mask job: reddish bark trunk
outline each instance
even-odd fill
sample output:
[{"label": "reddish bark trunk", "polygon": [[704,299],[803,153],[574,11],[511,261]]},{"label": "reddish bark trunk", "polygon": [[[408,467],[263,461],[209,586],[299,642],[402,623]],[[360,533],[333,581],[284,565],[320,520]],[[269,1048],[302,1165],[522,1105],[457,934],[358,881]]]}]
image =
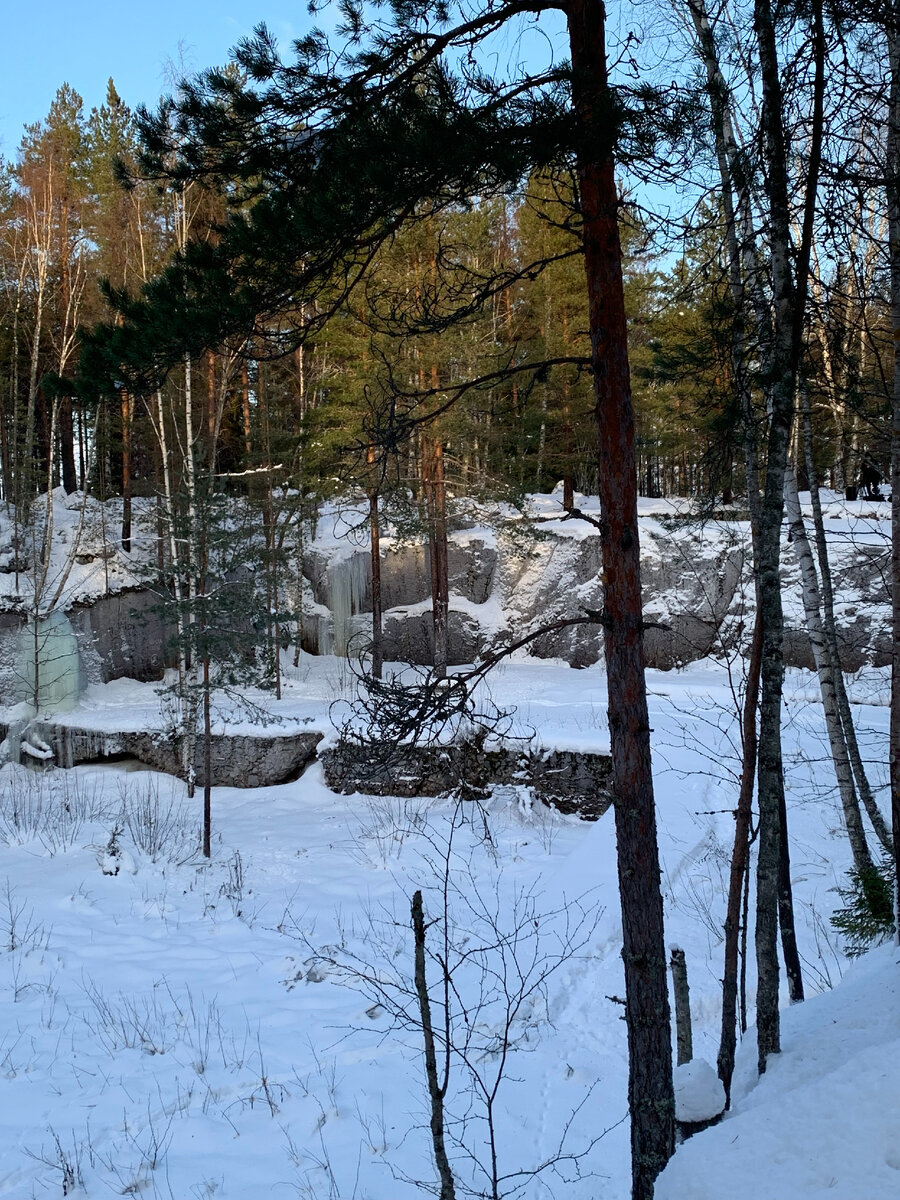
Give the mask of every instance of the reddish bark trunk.
[{"label": "reddish bark trunk", "polygon": [[[372,619],[372,653],[371,666],[372,674],[375,679],[381,679],[383,671],[382,602],[380,547],[380,530],[379,497],[377,480],[373,480],[369,494],[370,553],[371,565]],[[373,446],[368,446],[367,461],[371,471],[375,463],[375,452]]]},{"label": "reddish bark trunk", "polygon": [[425,497],[429,521],[429,550],[433,614],[433,630],[434,644],[433,663],[436,674],[444,677],[448,663],[448,620],[449,598],[448,558],[445,482],[443,456],[443,446],[439,438],[429,441],[424,453]]},{"label": "reddish bark trunk", "polygon": [[207,357],[207,435],[209,448],[207,458],[208,463],[213,464],[215,457],[216,419],[215,384],[215,359],[213,351],[209,351]]},{"label": "reddish bark trunk", "polygon": [[622,914],[629,1062],[633,1200],[647,1200],[652,1194],[654,1180],[674,1150],[674,1110],[669,1002],[642,639],[642,607],[637,512],[637,484],[617,197],[609,122],[610,109],[605,46],[605,13],[601,0],[572,0],[567,14],[574,75],[574,102],[582,127],[582,147],[578,160],[596,417],[605,592],[604,617],[609,721],[614,778],[619,884]]},{"label": "reddish bark trunk", "polygon": [[244,360],[241,369],[242,405],[243,426],[246,460],[245,467],[249,467],[249,463],[251,452],[251,432],[250,395],[248,369],[246,360]]},{"label": "reddish bark trunk", "polygon": [[891,81],[888,136],[888,204],[892,326],[894,346],[891,437],[892,537],[891,582],[892,586],[892,671],[889,746],[889,772],[895,879],[895,911],[900,915],[900,0],[893,0],[889,10],[887,25]]},{"label": "reddish bark trunk", "polygon": [[123,505],[121,539],[122,549],[129,553],[131,549],[132,521],[132,445],[133,401],[128,393],[123,392],[121,399],[122,439],[122,489]]}]

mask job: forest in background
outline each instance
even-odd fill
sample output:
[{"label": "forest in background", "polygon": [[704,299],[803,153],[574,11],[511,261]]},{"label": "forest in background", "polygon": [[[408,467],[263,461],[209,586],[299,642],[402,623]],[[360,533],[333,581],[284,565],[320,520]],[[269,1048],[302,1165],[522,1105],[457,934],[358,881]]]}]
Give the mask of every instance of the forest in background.
[{"label": "forest in background", "polygon": [[[399,232],[336,307],[331,295],[269,323],[258,339],[208,351],[195,366],[194,423],[225,487],[241,490],[255,471],[320,499],[365,480],[366,429],[385,421],[388,407],[423,396],[458,399],[437,416],[421,419],[394,466],[405,487],[422,488],[429,441],[441,441],[448,485],[459,495],[509,497],[553,488],[597,492],[577,185],[571,165],[533,176],[514,192],[473,198]],[[229,187],[167,186],[139,177],[137,122],[110,79],[106,103],[85,115],[79,94],[62,84],[46,118],[26,128],[15,160],[4,164],[0,201],[0,496],[9,503],[61,485],[70,493],[87,485],[97,497],[121,496],[128,497],[163,492],[161,434],[155,397],[120,393],[91,401],[54,391],[48,383],[75,371],[82,330],[110,317],[110,291],[136,294],[192,239],[215,240],[228,206]],[[730,339],[732,317],[723,208],[713,189],[679,223],[664,220],[624,197],[623,244],[640,490],[646,496],[692,496],[706,503],[745,492],[741,415],[736,411]],[[869,186],[864,161],[873,148],[861,121],[855,176],[840,178],[841,207],[829,207],[816,231],[804,363],[815,426],[815,458],[822,482],[839,491],[888,472],[891,371],[890,300],[884,203]],[[459,287],[506,276],[474,299],[464,320],[440,329],[440,309],[455,306],[454,276]],[[185,382],[171,376],[164,385],[166,420],[180,428]],[[409,295],[431,306],[431,329],[409,330]]]}]

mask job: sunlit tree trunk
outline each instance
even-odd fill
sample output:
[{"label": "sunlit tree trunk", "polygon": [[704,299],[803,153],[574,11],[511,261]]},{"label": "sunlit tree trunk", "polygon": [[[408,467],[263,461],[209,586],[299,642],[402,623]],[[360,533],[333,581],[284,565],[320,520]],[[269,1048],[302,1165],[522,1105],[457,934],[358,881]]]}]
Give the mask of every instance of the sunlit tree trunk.
[{"label": "sunlit tree trunk", "polygon": [[566,13],[573,69],[573,100],[582,135],[578,164],[596,418],[604,580],[604,633],[623,943],[628,1038],[633,1200],[652,1197],[654,1180],[674,1150],[674,1107],[669,1000],[644,664],[634,425],[624,303],[618,199],[613,162],[605,36],[605,10],[600,0],[573,0]]},{"label": "sunlit tree trunk", "polygon": [[[376,478],[370,481],[369,496],[369,518],[372,608],[372,635],[371,668],[374,679],[381,679],[383,671],[383,618],[381,577],[379,491]],[[375,447],[370,445],[367,451],[367,463],[371,474],[375,465]]]},{"label": "sunlit tree trunk", "polygon": [[893,380],[891,404],[891,476],[892,496],[891,517],[892,539],[891,574],[892,594],[892,664],[889,739],[889,769],[895,878],[898,891],[894,910],[900,915],[900,0],[892,0],[887,13],[887,32],[890,68],[890,98],[888,128],[888,209],[892,332],[893,336]]},{"label": "sunlit tree trunk", "polygon": [[444,472],[443,445],[439,437],[428,437],[423,454],[423,472],[424,494],[428,525],[433,624],[433,665],[436,675],[443,677],[446,673],[449,658],[448,633],[449,591],[446,504],[446,489]]}]

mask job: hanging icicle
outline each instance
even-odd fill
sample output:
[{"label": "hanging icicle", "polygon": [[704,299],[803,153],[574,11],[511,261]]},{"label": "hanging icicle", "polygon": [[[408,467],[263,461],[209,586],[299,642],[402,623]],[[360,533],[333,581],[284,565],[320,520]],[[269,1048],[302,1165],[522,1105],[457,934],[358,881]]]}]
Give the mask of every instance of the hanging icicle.
[{"label": "hanging icicle", "polygon": [[319,653],[330,652],[340,657],[347,657],[353,650],[353,637],[357,630],[352,618],[363,610],[369,585],[369,569],[368,556],[364,554],[353,554],[348,558],[338,559],[329,564],[326,578],[328,607],[332,616],[332,637],[330,650],[326,651],[323,645],[327,635],[319,623]]}]

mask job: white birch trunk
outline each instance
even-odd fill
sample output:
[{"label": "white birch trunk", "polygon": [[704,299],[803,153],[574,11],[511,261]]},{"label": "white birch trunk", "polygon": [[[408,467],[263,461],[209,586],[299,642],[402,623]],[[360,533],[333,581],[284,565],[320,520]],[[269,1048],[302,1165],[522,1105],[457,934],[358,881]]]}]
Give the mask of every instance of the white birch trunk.
[{"label": "white birch trunk", "polygon": [[801,589],[806,625],[819,682],[827,733],[846,827],[856,870],[862,875],[874,867],[867,843],[838,704],[835,676],[837,668],[828,645],[824,627],[818,575],[800,506],[794,466],[790,465],[785,473],[785,501],[787,522],[801,574],[802,585]]}]

